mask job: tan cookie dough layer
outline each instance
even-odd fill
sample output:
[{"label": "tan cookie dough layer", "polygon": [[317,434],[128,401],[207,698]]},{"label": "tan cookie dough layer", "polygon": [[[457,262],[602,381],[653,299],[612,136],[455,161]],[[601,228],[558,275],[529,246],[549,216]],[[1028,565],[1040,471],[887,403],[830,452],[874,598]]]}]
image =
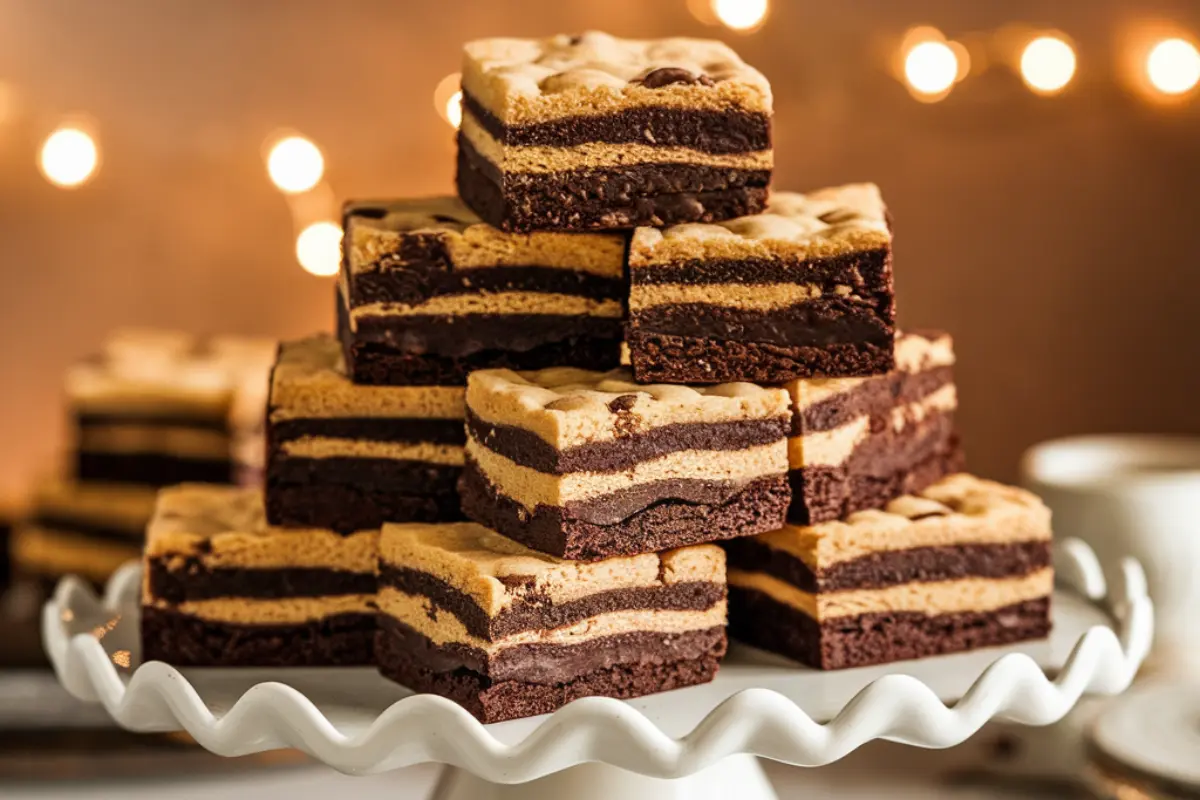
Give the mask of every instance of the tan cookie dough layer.
[{"label": "tan cookie dough layer", "polygon": [[647,631],[669,635],[725,626],[727,617],[726,603],[723,599],[705,611],[677,610],[624,610],[598,615],[558,628],[523,631],[492,640],[483,639],[470,634],[456,615],[448,613],[432,613],[430,599],[421,595],[408,595],[392,587],[381,587],[378,597],[379,610],[406,624],[438,645],[450,643],[465,644],[495,655],[510,647],[531,644],[571,645],[618,634]]},{"label": "tan cookie dough layer", "polygon": [[194,534],[175,527],[151,526],[145,550],[146,557],[162,559],[169,569],[179,569],[189,563],[198,563],[209,569],[243,568],[248,569],[321,568],[359,573],[373,573],[376,568],[380,534],[376,531],[362,531],[345,537],[327,530],[268,528],[252,531],[233,531],[211,535]]},{"label": "tan cookie dough layer", "polygon": [[19,528],[13,533],[10,545],[13,561],[23,571],[46,576],[78,575],[100,584],[125,563],[138,559],[141,551],[136,542],[126,544],[90,538],[82,535],[27,525]]},{"label": "tan cookie dough layer", "polygon": [[[665,384],[637,385],[627,367],[604,373],[568,368],[556,368],[520,373],[509,370],[481,370],[468,376],[467,403],[473,413],[486,422],[515,426],[530,431],[561,450],[595,441],[610,441],[623,436],[674,423],[707,423],[787,417],[790,413],[788,395],[783,389],[770,389],[747,383],[732,383],[703,387],[691,387]],[[609,406],[619,398],[624,398],[615,411]]]},{"label": "tan cookie dough layer", "polygon": [[[660,306],[684,304],[704,304],[753,311],[769,311],[785,309],[822,297],[825,293],[819,285],[790,283],[764,284],[711,283],[707,284],[636,284],[631,287],[629,303],[631,312]],[[850,286],[838,285],[832,295],[859,300]]]},{"label": "tan cookie dough layer", "polygon": [[589,500],[646,483],[669,480],[687,479],[718,482],[747,483],[759,478],[779,476],[787,472],[785,441],[737,451],[678,451],[655,459],[639,462],[632,468],[610,473],[578,472],[555,475],[540,472],[521,466],[485,447],[471,437],[467,443],[467,452],[476,463],[484,477],[506,496],[532,511],[538,506],[561,506],[568,503]]},{"label": "tan cookie dough layer", "polygon": [[398,317],[424,315],[432,316],[485,314],[494,315],[539,315],[588,316],[618,319],[623,313],[621,301],[612,299],[600,300],[576,295],[515,291],[505,292],[433,296],[420,304],[406,305],[391,303],[375,303],[359,305],[350,310],[350,320],[353,326],[362,317]]},{"label": "tan cookie dough layer", "polygon": [[[472,269],[515,266],[534,266],[584,272],[601,276],[619,278],[623,275],[625,242],[623,235],[595,233],[568,234],[552,232],[506,233],[484,223],[454,195],[419,199],[353,202],[347,206],[347,258],[350,274],[379,271],[379,261],[386,257],[397,258],[408,235],[437,236],[448,254],[453,269]],[[388,212],[380,219],[353,215],[355,208],[383,208]],[[396,271],[403,271],[403,262],[397,261]]]},{"label": "tan cookie dough layer", "polygon": [[140,538],[154,511],[157,494],[156,489],[129,484],[113,484],[97,482],[78,483],[55,478],[43,481],[37,485],[32,497],[31,508],[35,514],[67,520],[75,520],[128,531]]},{"label": "tan cookie dough layer", "polygon": [[844,521],[831,521],[809,526],[788,526],[755,538],[759,543],[797,557],[815,571],[875,553],[922,547],[1008,543],[1049,540],[1052,536],[1050,511],[1039,498],[1027,491],[962,473],[950,476],[918,493],[893,500],[884,509],[854,512]]},{"label": "tan cookie dough layer", "polygon": [[638,228],[632,237],[629,260],[631,269],[647,268],[689,260],[752,259],[785,259],[798,261],[890,247],[892,238],[886,218],[886,210],[878,187],[873,184],[852,184],[803,194],[794,192],[772,192],[764,213],[711,224],[688,223],[664,228]]},{"label": "tan cookie dough layer", "polygon": [[[941,334],[933,338],[910,332],[897,332],[895,344],[895,372],[913,374],[940,367],[951,367],[956,363],[952,338],[947,334]],[[888,375],[856,378],[796,379],[784,385],[792,398],[794,410],[799,411],[835,396],[848,393],[871,381],[887,380]]]},{"label": "tan cookie dough layer", "polygon": [[545,174],[564,171],[660,164],[688,164],[737,170],[771,170],[773,166],[773,152],[769,150],[727,154],[706,153],[684,147],[674,147],[626,143],[612,144],[595,142],[567,147],[539,146],[507,146],[496,140],[484,130],[469,111],[465,110],[460,131],[482,157],[506,173]]},{"label": "tan cookie dough layer", "polygon": [[[724,112],[738,110],[771,114],[772,100],[769,83],[761,73],[745,64],[730,47],[718,41],[678,38],[651,40],[619,39],[603,33],[588,32],[576,37],[560,35],[542,39],[495,38],[469,42],[464,47],[462,88],[507,125],[522,125],[576,116],[596,116],[644,106]],[[694,75],[708,75],[714,85],[676,84],[651,89],[631,82],[662,66],[685,69]]]},{"label": "tan cookie dough layer", "polygon": [[464,459],[464,450],[462,446],[422,442],[418,443],[386,442],[382,441],[306,436],[284,442],[279,446],[286,456],[318,459],[340,457],[386,459],[410,461],[420,461],[443,465],[462,466]]},{"label": "tan cookie dough layer", "polygon": [[278,360],[272,376],[269,414],[272,421],[307,418],[422,418],[459,420],[465,418],[465,390],[461,387],[405,386],[371,386],[355,384],[347,378],[341,344],[330,335],[322,334],[301,340],[286,342],[281,346]]},{"label": "tan cookie dough layer", "polygon": [[923,613],[931,616],[956,613],[984,613],[1008,606],[1049,596],[1053,590],[1053,570],[1045,568],[1018,578],[993,579],[975,578],[937,582],[913,582],[880,589],[839,591],[814,595],[764,573],[729,569],[729,584],[740,588],[756,590],[819,621],[875,613]]},{"label": "tan cookie dough layer", "polygon": [[150,426],[133,423],[115,423],[103,425],[88,425],[79,432],[78,448],[86,452],[116,453],[120,454],[151,453],[188,458],[220,459],[229,457],[231,448],[230,436],[224,432],[180,426]]},{"label": "tan cookie dough layer", "polygon": [[373,594],[360,595],[343,595],[313,598],[294,597],[273,599],[241,598],[224,598],[171,604],[151,598],[143,598],[146,604],[157,608],[169,610],[214,622],[255,625],[301,624],[343,614],[372,614],[376,612]]},{"label": "tan cookie dough layer", "polygon": [[[870,415],[864,414],[837,428],[827,431],[817,431],[788,439],[788,456],[790,466],[794,469],[816,465],[838,466],[844,463],[862,443],[872,436]],[[953,412],[957,407],[956,385],[948,384],[918,401],[894,408],[891,413],[890,423],[893,430],[900,431],[919,424],[930,415]]]},{"label": "tan cookie dough layer", "polygon": [[432,524],[385,524],[380,541],[380,561],[430,574],[472,598],[491,617],[532,596],[556,604],[577,600],[595,593],[623,589],[667,586],[689,582],[725,582],[725,552],[715,545],[701,545],[654,553],[589,562],[570,561],[537,552],[473,522]]}]

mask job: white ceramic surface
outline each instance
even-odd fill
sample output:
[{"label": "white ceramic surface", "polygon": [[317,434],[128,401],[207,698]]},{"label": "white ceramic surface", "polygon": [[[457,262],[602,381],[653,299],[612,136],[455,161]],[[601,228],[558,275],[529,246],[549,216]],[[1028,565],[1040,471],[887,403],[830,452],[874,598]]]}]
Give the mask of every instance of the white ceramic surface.
[{"label": "white ceramic surface", "polygon": [[1052,510],[1055,535],[1086,540],[1110,570],[1123,555],[1135,558],[1145,567],[1150,593],[1156,608],[1155,667],[1200,677],[1200,536],[1200,438],[1116,435],[1069,438],[1047,442],[1030,449],[1022,460],[1022,483],[1043,498]]},{"label": "white ceramic surface", "polygon": [[[178,670],[156,661],[138,667],[136,621],[140,568],[134,563],[117,573],[101,600],[81,581],[66,578],[42,613],[46,647],[60,679],[73,696],[102,703],[121,726],[140,731],[187,730],[204,748],[228,756],[294,746],[341,771],[367,774],[430,761],[451,764],[494,784],[529,782],[591,761],[656,778],[681,778],[711,767],[729,786],[744,781],[743,800],[771,796],[755,789],[754,762],[728,758],[747,753],[799,765],[826,765],[872,739],[882,738],[927,747],[947,747],[963,742],[994,717],[1034,725],[1060,720],[1085,692],[1115,694],[1126,690],[1149,647],[1154,622],[1143,575],[1136,562],[1127,561],[1110,593],[1094,553],[1079,541],[1057,545],[1055,565],[1065,590],[1055,594],[1055,631],[1048,642],[823,674],[748,648],[736,648],[714,683],[626,702],[603,698],[584,698],[548,716],[483,726],[455,704],[438,697],[411,694],[368,670]],[[598,796],[606,781],[573,769],[568,775],[547,780],[571,785],[576,800]],[[624,778],[644,787],[646,797],[663,796],[653,783]],[[643,797],[627,785],[624,797]]]},{"label": "white ceramic surface", "polygon": [[1108,760],[1139,775],[1177,787],[1177,793],[1200,794],[1200,683],[1156,682],[1140,685],[1112,704],[1096,719],[1091,731],[1091,742]]}]

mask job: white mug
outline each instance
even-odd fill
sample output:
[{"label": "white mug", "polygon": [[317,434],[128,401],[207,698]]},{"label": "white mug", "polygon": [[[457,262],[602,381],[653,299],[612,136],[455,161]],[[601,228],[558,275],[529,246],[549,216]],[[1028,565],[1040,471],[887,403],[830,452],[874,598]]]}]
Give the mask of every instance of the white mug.
[{"label": "white mug", "polygon": [[1055,537],[1078,537],[1091,544],[1108,572],[1109,581],[1114,580],[1119,559],[1128,555],[1137,558],[1146,569],[1151,597],[1155,604],[1155,644],[1151,659],[1151,669],[1200,677],[1200,438],[1140,435],[1098,435],[1061,439],[1038,444],[1026,452],[1021,463],[1022,485],[1041,496],[1052,511]]}]

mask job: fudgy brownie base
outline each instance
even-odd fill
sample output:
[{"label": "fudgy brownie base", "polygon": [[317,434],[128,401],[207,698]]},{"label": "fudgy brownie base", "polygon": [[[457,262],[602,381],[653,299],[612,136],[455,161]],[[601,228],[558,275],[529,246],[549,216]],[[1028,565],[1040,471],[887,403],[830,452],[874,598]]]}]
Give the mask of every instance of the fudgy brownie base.
[{"label": "fudgy brownie base", "polygon": [[[709,682],[714,678],[726,648],[725,635],[705,631],[660,639],[662,657],[647,651],[640,660],[579,673],[554,683],[537,683],[515,680],[493,680],[466,668],[442,670],[440,653],[430,653],[430,642],[382,614],[376,644],[377,661],[382,675],[415,691],[436,694],[454,701],[485,724],[549,713],[579,698],[597,696],[628,699]],[[671,638],[696,640],[687,644],[701,644],[702,656],[677,660],[666,659],[676,647]]]},{"label": "fudgy brownie base", "polygon": [[763,533],[782,527],[791,496],[786,476],[754,480],[725,503],[693,503],[671,500],[659,501],[614,524],[600,525],[570,517],[569,508],[539,506],[532,513],[516,502],[499,494],[468,457],[459,485],[462,508],[467,517],[535,550],[567,559],[593,561],[616,556],[645,553]]},{"label": "fudgy brownie base", "polygon": [[182,483],[213,483],[226,484],[234,482],[235,465],[232,459],[192,459],[163,454],[127,454],[79,451],[76,456],[76,478],[81,481],[132,483],[154,486],[167,486]]},{"label": "fudgy brownie base", "polygon": [[270,524],[288,527],[329,529],[342,534],[378,528],[385,522],[446,522],[464,520],[457,492],[431,492],[427,494],[407,494],[400,491],[412,492],[420,487],[407,485],[391,490],[370,489],[364,486],[299,483],[268,482],[266,492],[266,513]]},{"label": "fudgy brownie base", "polygon": [[814,668],[829,670],[880,664],[1009,644],[1046,637],[1050,632],[1049,598],[1027,601],[984,613],[955,613],[931,616],[917,613],[874,613],[842,618],[822,623],[755,590],[730,586],[730,636],[736,640],[792,658]]},{"label": "fudgy brownie base", "polygon": [[215,622],[165,609],[143,606],[141,610],[142,661],[159,660],[175,666],[204,667],[239,667],[362,666],[374,664],[375,614],[342,614],[298,625],[252,625]]},{"label": "fudgy brownie base", "polygon": [[885,373],[894,367],[894,351],[891,341],[878,343],[831,344],[823,346],[793,346],[681,336],[644,331],[629,327],[626,336],[634,378],[640,383],[707,384],[742,381],[764,384],[778,384],[797,378],[833,376],[858,377]]},{"label": "fudgy brownie base", "polygon": [[579,231],[631,229],[640,226],[663,226],[682,223],[713,222],[759,213],[766,207],[770,171],[729,169],[692,164],[639,164],[621,168],[581,169],[547,173],[502,173],[480,156],[460,133],[456,177],[457,191],[465,203],[489,224],[506,231],[527,232],[538,230]]}]

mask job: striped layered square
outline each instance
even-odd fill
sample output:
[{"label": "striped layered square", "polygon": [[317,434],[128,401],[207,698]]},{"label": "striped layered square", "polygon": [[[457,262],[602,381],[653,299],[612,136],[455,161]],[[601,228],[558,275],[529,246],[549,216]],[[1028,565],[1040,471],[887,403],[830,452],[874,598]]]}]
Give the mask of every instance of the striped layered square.
[{"label": "striped layered square", "polygon": [[1050,629],[1049,609],[1052,586],[1050,511],[1033,495],[1025,491],[960,473],[946,478],[920,492],[893,500],[885,509],[856,512],[843,521],[788,527],[765,535],[728,542],[731,637],[822,669],[836,669],[902,660],[1045,637]]},{"label": "striped layered square", "polygon": [[771,136],[772,98],[768,81],[722,42],[692,39],[629,40],[591,31],[577,36],[559,35],[544,39],[486,39],[466,44],[462,74],[462,121],[458,139],[457,187],[460,195],[487,223],[515,231],[548,230],[575,231],[715,221],[758,212],[763,208],[773,163]]},{"label": "striped layered square", "polygon": [[325,334],[282,344],[272,374],[268,407],[266,497],[267,517],[273,525],[324,528],[346,533],[380,526],[385,521],[434,521],[461,518],[455,486],[463,465],[464,424],[464,387],[451,386],[374,386],[354,384],[347,375],[339,341]]},{"label": "striped layered square", "polygon": [[267,525],[260,491],[253,489],[192,484],[162,489],[147,533],[141,613],[143,660],[161,660],[176,666],[303,666],[364,665],[372,663],[375,620],[376,563],[378,556],[378,531],[363,531],[348,535],[317,529],[283,529]]},{"label": "striped layered square", "polygon": [[468,370],[494,367],[533,369],[562,364],[604,370],[617,365],[624,300],[624,238],[618,234],[506,233],[484,223],[455,196],[424,199],[350,202],[344,209],[345,243],[338,295],[339,330],[350,375],[356,382],[377,384],[464,385]]},{"label": "striped layered square", "polygon": [[934,332],[905,332],[896,336],[896,368],[882,375],[863,378],[799,379],[785,384],[793,403],[793,426],[789,442],[789,464],[793,498],[788,520],[798,525],[842,518],[855,511],[881,507],[894,498],[920,490],[947,475],[961,471],[964,461],[953,421],[958,399],[953,377],[954,353],[950,335]]},{"label": "striped layered square", "polygon": [[626,369],[600,374],[566,367],[530,372],[491,370],[472,373],[468,381],[466,462],[460,487],[463,511],[470,518],[539,551],[566,558],[590,560],[653,551],[769,531],[782,525],[790,496],[787,479],[786,437],[791,425],[787,392],[748,384],[729,384],[707,387],[636,385]]},{"label": "striped layered square", "polygon": [[634,697],[710,681],[726,648],[726,595],[724,554],[717,546],[703,545],[586,564],[544,556],[474,523],[385,525],[380,541],[377,660],[383,675],[419,692],[431,692],[453,699],[484,723],[548,713],[577,698],[589,696]]},{"label": "striped layered square", "polygon": [[627,336],[633,370],[638,382],[707,383],[742,380],[773,384],[803,377],[841,377],[880,374],[893,367],[894,300],[890,222],[879,189],[874,184],[852,184],[807,193],[773,192],[765,212],[714,224],[638,228],[632,237],[629,258],[631,284]]}]

